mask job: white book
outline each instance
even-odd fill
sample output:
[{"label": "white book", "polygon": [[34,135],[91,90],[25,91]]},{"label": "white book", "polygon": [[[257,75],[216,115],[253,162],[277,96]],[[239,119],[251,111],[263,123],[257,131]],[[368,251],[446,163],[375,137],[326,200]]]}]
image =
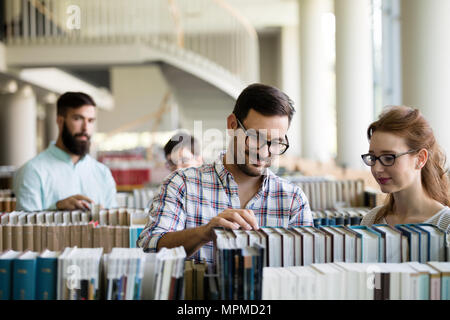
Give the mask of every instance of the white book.
[{"label": "white book", "polygon": [[311,232],[313,234],[314,238],[314,263],[325,263],[326,261],[326,238],[324,233],[317,229],[313,227],[307,227],[307,230]]},{"label": "white book", "polygon": [[314,263],[310,265],[305,267],[306,268],[311,272],[314,274],[315,283],[314,285],[313,292],[314,290],[313,296],[312,294],[314,300],[323,300],[327,299],[327,284],[326,279],[324,274],[322,273],[317,269],[313,267]]},{"label": "white book", "polygon": [[426,263],[428,260],[428,251],[429,247],[428,238],[429,236],[427,231],[420,229],[422,228],[417,228],[414,224],[409,227],[418,232],[419,238],[419,254],[418,261],[421,263]]},{"label": "white book", "polygon": [[297,266],[295,267],[288,267],[287,269],[291,270],[296,276],[295,285],[296,290],[295,299],[300,300],[311,300],[315,299],[315,294],[314,290],[316,281],[315,282],[316,273],[312,271],[308,268],[303,266]]},{"label": "white book", "polygon": [[382,261],[388,263],[398,263],[402,262],[402,235],[398,230],[394,229],[388,225],[378,225],[373,227],[375,230],[379,230],[385,234],[381,252]]},{"label": "white book", "polygon": [[238,229],[236,230],[232,230],[232,233],[233,231],[235,237],[236,245],[239,248],[243,248],[249,245],[248,241],[248,235],[246,231],[242,229]]},{"label": "white book", "polygon": [[266,233],[267,237],[267,247],[268,261],[267,265],[270,267],[282,267],[282,246],[281,248],[282,243],[281,234],[272,228],[262,228],[261,230]]},{"label": "white book", "polygon": [[420,228],[428,232],[430,237],[429,248],[428,246],[429,252],[429,261],[445,261],[446,236],[445,232],[437,227],[433,225],[419,225]]},{"label": "white book", "polygon": [[277,268],[271,267],[264,267],[263,270],[262,294],[262,299],[265,300],[279,300],[280,298],[280,290],[279,286],[280,280],[279,281],[280,276],[278,272],[277,273]]},{"label": "white book", "polygon": [[323,275],[324,280],[323,284],[327,287],[322,287],[323,296],[325,300],[342,300],[344,296],[344,281],[343,272],[335,267],[331,264],[312,264],[311,267],[315,269]]},{"label": "white book", "polygon": [[362,258],[361,262],[366,263],[376,263],[380,261],[379,258],[380,244],[379,237],[375,233],[368,229],[351,228],[352,230],[362,235],[362,250],[361,252]]},{"label": "white book", "polygon": [[157,253],[146,253],[143,265],[142,288],[141,300],[155,300],[156,278],[157,271],[156,269],[157,265],[157,261],[156,257]]},{"label": "white book", "polygon": [[341,262],[335,262],[332,264],[339,268],[343,271],[342,275],[344,279],[344,300],[361,300],[362,296],[359,292],[359,285],[358,287],[359,280],[359,273],[347,263]]},{"label": "white book", "polygon": [[301,257],[302,265],[305,266],[309,265],[313,263],[314,263],[314,235],[305,228],[299,227],[296,227],[292,228],[293,231],[298,233],[302,238]]},{"label": "white book", "polygon": [[357,238],[354,232],[344,227],[331,227],[343,233],[344,235],[344,261],[350,263],[356,262],[358,261],[359,262],[357,254],[359,252],[357,244]]},{"label": "white book", "polygon": [[292,233],[288,230],[283,228],[277,228],[273,229],[275,230],[281,234],[282,238],[282,265],[283,267],[287,267],[294,266],[294,237]]},{"label": "white book", "polygon": [[328,226],[322,227],[322,228],[332,234],[333,237],[332,246],[330,244],[330,249],[332,252],[332,262],[344,262],[344,234],[336,229],[332,227]]},{"label": "white book", "polygon": [[295,300],[296,298],[296,274],[287,268],[279,268],[276,270],[280,273],[279,279],[280,281],[279,285],[281,290],[280,291],[280,295],[279,299],[284,300]]}]

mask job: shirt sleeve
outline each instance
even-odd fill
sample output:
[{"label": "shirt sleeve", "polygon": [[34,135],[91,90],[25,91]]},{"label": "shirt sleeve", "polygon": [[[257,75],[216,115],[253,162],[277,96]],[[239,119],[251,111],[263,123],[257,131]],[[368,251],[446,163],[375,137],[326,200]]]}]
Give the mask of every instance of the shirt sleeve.
[{"label": "shirt sleeve", "polygon": [[14,179],[14,192],[16,197],[17,205],[16,203],[17,210],[30,211],[38,211],[43,210],[48,208],[43,208],[42,189],[42,182],[37,170],[31,165],[25,165],[15,174]]},{"label": "shirt sleeve", "polygon": [[156,252],[159,239],[167,232],[185,230],[186,215],[184,209],[184,207],[185,181],[181,173],[175,172],[168,177],[162,185],[159,193],[154,198],[151,204],[149,212],[149,221],[137,240],[137,245],[147,251],[152,252]]},{"label": "shirt sleeve", "polygon": [[302,190],[298,187],[296,187],[296,191],[294,194],[291,207],[291,216],[289,222],[289,227],[308,226],[313,226],[313,220],[309,202],[306,196]]}]

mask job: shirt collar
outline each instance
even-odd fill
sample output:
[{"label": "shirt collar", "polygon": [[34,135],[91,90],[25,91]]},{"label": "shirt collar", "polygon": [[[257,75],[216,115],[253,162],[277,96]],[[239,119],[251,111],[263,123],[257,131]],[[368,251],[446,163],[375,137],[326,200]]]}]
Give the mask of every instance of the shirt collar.
[{"label": "shirt collar", "polygon": [[[56,145],[55,141],[51,141],[48,148],[49,152],[55,157],[61,161],[69,163],[73,165],[72,159],[70,155],[65,151],[56,146]],[[83,162],[87,159],[88,155],[83,156],[85,157],[80,158],[80,160],[75,165],[77,165]]]}]

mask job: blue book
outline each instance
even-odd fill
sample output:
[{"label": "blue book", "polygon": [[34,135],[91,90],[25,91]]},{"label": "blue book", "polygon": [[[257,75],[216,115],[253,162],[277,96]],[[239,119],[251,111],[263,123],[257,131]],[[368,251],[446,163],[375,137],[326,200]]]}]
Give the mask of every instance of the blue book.
[{"label": "blue book", "polygon": [[13,300],[35,300],[36,288],[36,260],[38,253],[36,252],[28,251],[17,257],[13,262]]},{"label": "blue book", "polygon": [[130,248],[136,248],[137,246],[136,242],[137,242],[138,239],[140,234],[143,230],[145,227],[145,225],[135,225],[129,227],[129,244]]},{"label": "blue book", "polygon": [[36,300],[56,300],[57,274],[57,259],[59,253],[47,250],[37,257],[36,264]]},{"label": "blue book", "polygon": [[12,289],[12,276],[13,260],[18,257],[22,253],[14,250],[10,250],[0,255],[0,300],[9,300],[13,297],[11,295]]},{"label": "blue book", "polygon": [[396,227],[395,228],[401,231],[404,236],[406,236],[409,250],[408,259],[408,261],[415,261],[419,262],[420,256],[420,247],[421,243],[420,242],[421,238],[420,233],[419,231],[415,230],[407,225],[403,224],[398,224],[394,226]]}]

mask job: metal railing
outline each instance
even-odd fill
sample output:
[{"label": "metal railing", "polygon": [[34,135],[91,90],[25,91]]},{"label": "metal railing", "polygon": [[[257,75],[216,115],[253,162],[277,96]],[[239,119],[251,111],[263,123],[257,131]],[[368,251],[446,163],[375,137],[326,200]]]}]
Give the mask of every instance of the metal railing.
[{"label": "metal railing", "polygon": [[147,45],[171,54],[182,55],[189,63],[215,66],[223,69],[242,81],[247,83],[255,81],[259,78],[259,59],[257,34],[252,26],[235,10],[224,0],[71,0],[5,0],[5,12],[4,27],[7,45],[28,45],[39,44],[43,45],[102,44],[130,44],[137,43]]}]

